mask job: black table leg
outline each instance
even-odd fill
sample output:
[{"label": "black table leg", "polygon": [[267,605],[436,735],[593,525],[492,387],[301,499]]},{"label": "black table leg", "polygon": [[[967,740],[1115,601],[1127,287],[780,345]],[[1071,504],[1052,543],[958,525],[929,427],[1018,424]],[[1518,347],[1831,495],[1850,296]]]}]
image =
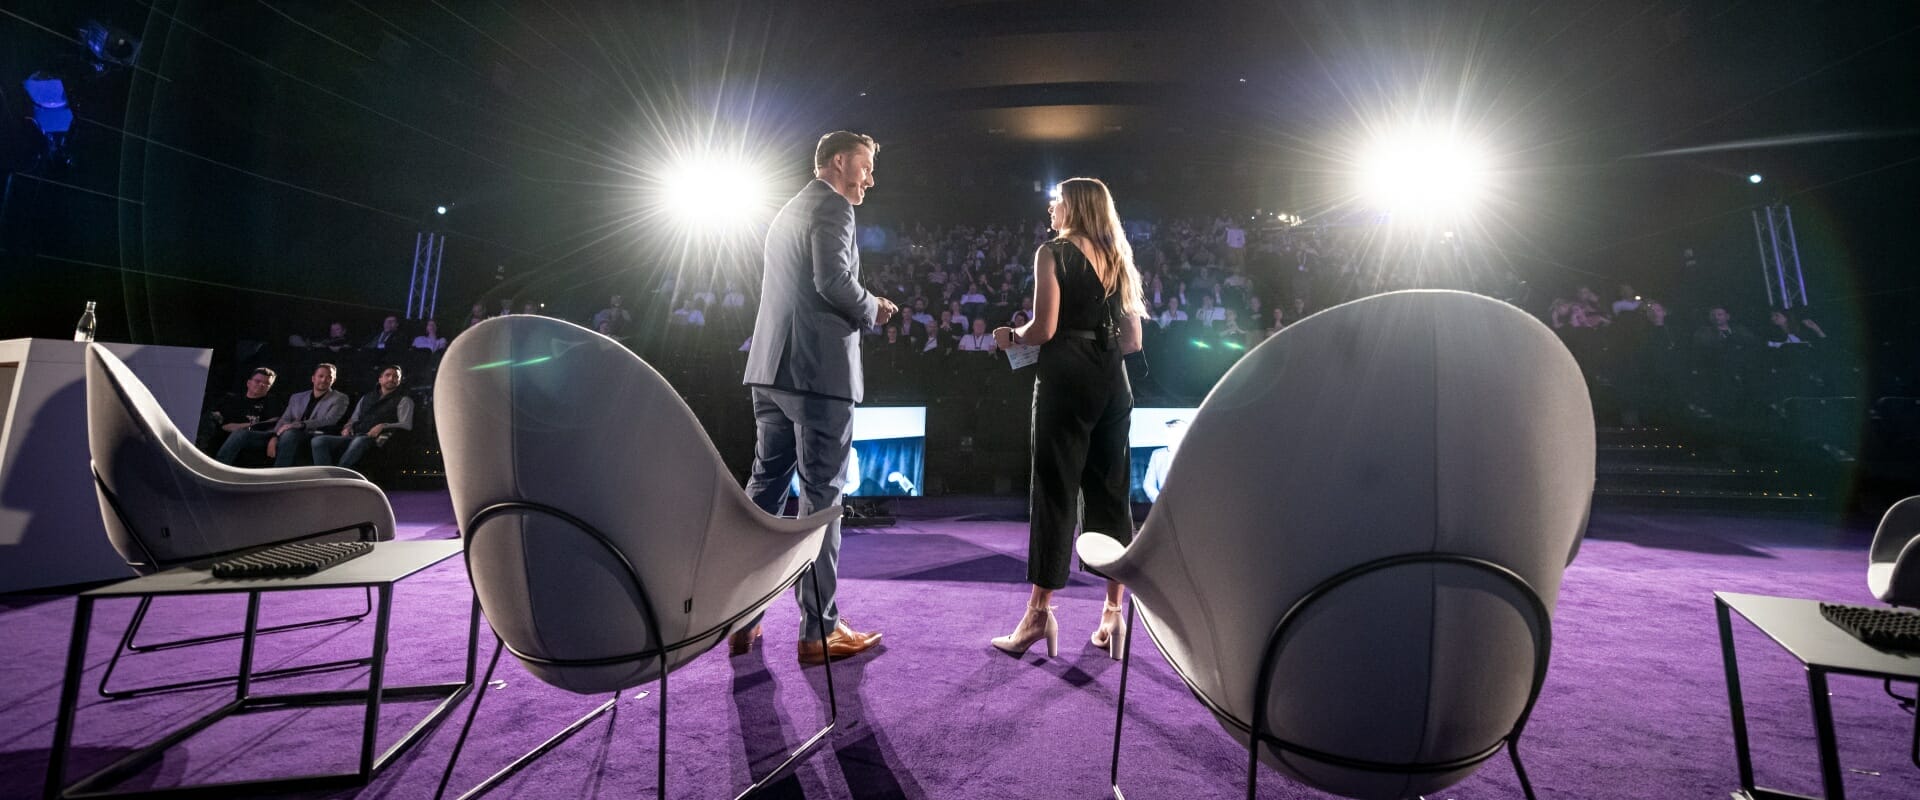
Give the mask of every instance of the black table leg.
[{"label": "black table leg", "polygon": [[1819,668],[1809,667],[1807,671],[1808,686],[1811,700],[1818,745],[1823,788],[1827,800],[1844,800],[1843,777],[1839,762],[1837,744],[1825,671]]},{"label": "black table leg", "polygon": [[43,797],[47,800],[53,800],[59,796],[63,787],[65,766],[75,722],[76,709],[93,607],[93,598],[82,596],[77,599],[77,603],[60,700],[57,713],[53,747],[51,751]]},{"label": "black table leg", "polygon": [[1736,761],[1741,789],[1750,796],[1756,788],[1750,750],[1750,746],[1731,624],[1729,606],[1722,600],[1716,597],[1715,606],[1723,657],[1736,752]]},{"label": "black table leg", "polygon": [[392,584],[382,584],[378,589],[376,620],[372,650],[367,703],[361,746],[361,753],[359,773],[363,780],[371,779],[375,769],[376,742],[380,709],[384,686],[384,671],[388,649],[392,592]]}]

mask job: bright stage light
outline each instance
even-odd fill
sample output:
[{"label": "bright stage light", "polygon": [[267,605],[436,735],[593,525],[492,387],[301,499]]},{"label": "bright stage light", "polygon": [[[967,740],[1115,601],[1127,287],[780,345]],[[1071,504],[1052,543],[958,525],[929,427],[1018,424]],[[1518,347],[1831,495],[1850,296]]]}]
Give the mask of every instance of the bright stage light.
[{"label": "bright stage light", "polygon": [[1758,173],[1753,173],[1748,176],[1749,183],[1754,184],[1760,184],[1763,179],[1762,175]]},{"label": "bright stage light", "polygon": [[661,175],[659,201],[664,212],[682,226],[692,229],[714,231],[761,221],[770,195],[764,171],[745,159],[710,154],[686,158],[670,167]]},{"label": "bright stage light", "polygon": [[444,215],[448,213],[448,209],[447,206],[441,205],[436,207],[436,213],[439,215]]},{"label": "bright stage light", "polygon": [[1422,217],[1461,214],[1471,211],[1484,196],[1488,188],[1488,160],[1481,148],[1452,136],[1415,132],[1377,142],[1360,160],[1360,191],[1366,202],[1396,215]]}]

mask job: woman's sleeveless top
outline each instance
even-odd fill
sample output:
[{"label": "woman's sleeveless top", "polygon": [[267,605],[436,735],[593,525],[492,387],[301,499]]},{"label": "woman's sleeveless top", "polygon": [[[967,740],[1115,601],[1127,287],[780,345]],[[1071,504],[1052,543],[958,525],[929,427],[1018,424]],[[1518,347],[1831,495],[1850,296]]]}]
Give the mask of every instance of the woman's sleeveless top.
[{"label": "woman's sleeveless top", "polygon": [[1062,238],[1049,243],[1054,253],[1056,276],[1061,290],[1058,327],[1063,330],[1091,331],[1117,337],[1117,322],[1121,316],[1118,293],[1109,295],[1088,258],[1069,240]]}]

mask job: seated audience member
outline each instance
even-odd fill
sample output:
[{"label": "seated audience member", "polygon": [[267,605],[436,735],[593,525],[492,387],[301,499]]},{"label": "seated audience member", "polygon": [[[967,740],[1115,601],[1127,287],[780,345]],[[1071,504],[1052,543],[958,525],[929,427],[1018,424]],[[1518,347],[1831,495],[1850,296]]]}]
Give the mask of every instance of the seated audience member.
[{"label": "seated audience member", "polygon": [[270,432],[244,429],[232,431],[216,458],[226,464],[235,464],[245,451],[264,443],[267,455],[279,467],[292,466],[299,449],[314,433],[326,430],[339,423],[346,413],[348,404],[345,395],[332,389],[338,370],[334,364],[323,363],[316,366],[311,378],[312,391],[297,393],[291,397],[278,422]]},{"label": "seated audience member", "polygon": [[962,295],[959,301],[963,311],[971,316],[978,316],[986,307],[988,300],[978,280],[970,283],[968,290]]},{"label": "seated audience member", "polygon": [[1590,314],[1600,314],[1601,302],[1599,295],[1588,286],[1579,286],[1576,290],[1574,304],[1583,308]]},{"label": "seated audience member", "polygon": [[527,301],[522,304],[520,314],[525,315],[540,315],[540,304],[533,301]]},{"label": "seated audience member", "polygon": [[330,324],[327,336],[323,338],[319,338],[311,341],[310,346],[316,349],[325,349],[335,352],[341,352],[351,347],[346,328],[344,324],[336,321]]},{"label": "seated audience member", "polygon": [[413,399],[401,390],[402,370],[398,365],[380,366],[377,392],[369,393],[361,398],[351,418],[339,435],[317,435],[312,438],[312,451],[315,464],[352,467],[358,464],[371,447],[384,447],[399,432],[412,430],[414,407]]},{"label": "seated audience member", "polygon": [[705,323],[705,316],[703,312],[691,298],[687,298],[672,312],[671,324],[693,327],[703,327]]},{"label": "seated audience member", "polygon": [[732,280],[727,280],[724,286],[725,290],[719,305],[724,309],[740,309],[746,306],[746,296],[738,287],[737,283]]},{"label": "seated audience member", "polygon": [[1817,323],[1809,319],[1801,319],[1797,327],[1788,312],[1776,310],[1769,315],[1769,324],[1767,332],[1767,346],[1771,348],[1779,348],[1789,345],[1810,345],[1819,340],[1826,338],[1826,334]]},{"label": "seated audience member", "polygon": [[[610,296],[608,306],[595,313],[591,321],[591,327],[613,338],[618,338],[632,322],[631,313],[623,307],[624,299],[619,293]],[[608,330],[603,330],[603,324],[607,326]]]},{"label": "seated audience member", "polygon": [[273,370],[263,367],[254,370],[246,382],[244,393],[230,393],[219,400],[209,414],[199,439],[202,449],[212,452],[236,431],[270,429],[280,415],[284,402],[267,394],[277,376]]},{"label": "seated audience member", "polygon": [[438,335],[437,321],[429,318],[425,323],[424,333],[414,338],[411,347],[416,350],[422,350],[432,353],[438,353],[446,348],[448,340]]},{"label": "seated audience member", "polygon": [[930,326],[934,324],[936,318],[928,310],[928,302],[924,296],[915,297],[909,318],[923,326]]},{"label": "seated audience member", "polygon": [[1630,284],[1622,283],[1618,288],[1619,299],[1613,302],[1611,309],[1613,315],[1618,316],[1625,313],[1639,310],[1642,305],[1641,298],[1636,294]]},{"label": "seated audience member", "polygon": [[1645,323],[1626,329],[1630,336],[1621,394],[1624,403],[1621,413],[1622,425],[1634,426],[1643,423],[1642,413],[1651,413],[1655,420],[1664,422],[1672,419],[1671,411],[1680,402],[1681,378],[1685,371],[1685,341],[1668,322],[1668,313],[1663,303],[1648,299],[1639,307]]},{"label": "seated audience member", "polygon": [[1277,305],[1271,309],[1271,313],[1266,330],[1266,335],[1270,337],[1286,327],[1285,314],[1283,306]]},{"label": "seated audience member", "polygon": [[381,331],[368,341],[362,348],[369,351],[386,352],[399,350],[403,339],[402,335],[399,330],[400,322],[396,315],[388,315],[383,319]]},{"label": "seated audience member", "polygon": [[512,300],[508,298],[501,298],[499,301],[497,312],[492,316],[498,317],[513,315],[512,304]]},{"label": "seated audience member", "polygon": [[1570,307],[1566,322],[1568,328],[1598,328],[1608,326],[1612,320],[1607,316],[1589,311],[1585,306],[1575,304]]},{"label": "seated audience member", "polygon": [[1697,351],[1710,355],[1720,355],[1743,350],[1755,342],[1755,337],[1744,328],[1732,324],[1730,312],[1723,306],[1713,306],[1708,313],[1709,324],[1694,333],[1694,345]]},{"label": "seated audience member", "polygon": [[950,322],[957,330],[956,336],[963,335],[970,326],[970,318],[963,310],[960,302],[956,300],[949,303],[949,316]]},{"label": "seated audience member", "polygon": [[1188,321],[1188,315],[1180,309],[1181,304],[1177,296],[1168,298],[1166,310],[1162,311],[1158,318],[1158,326],[1164,329],[1176,323],[1182,323]]},{"label": "seated audience member", "polygon": [[488,318],[485,312],[484,303],[477,302],[471,305],[469,316],[460,332],[463,332],[471,328]]},{"label": "seated audience member", "polygon": [[1193,314],[1193,319],[1202,325],[1211,328],[1217,322],[1224,321],[1225,317],[1224,309],[1214,303],[1214,298],[1211,293],[1201,295],[1201,307]]},{"label": "seated audience member", "polygon": [[960,339],[958,350],[965,352],[982,352],[991,353],[996,348],[992,335],[988,332],[986,320],[976,318],[971,321],[971,332]]},{"label": "seated audience member", "polygon": [[1223,339],[1241,340],[1247,332],[1240,326],[1236,311],[1230,308],[1224,311],[1224,319],[1220,325],[1216,327],[1216,334]]},{"label": "seated audience member", "polygon": [[934,325],[929,325],[922,352],[929,353],[947,353],[955,350],[960,333],[951,320],[951,312],[943,310]]}]

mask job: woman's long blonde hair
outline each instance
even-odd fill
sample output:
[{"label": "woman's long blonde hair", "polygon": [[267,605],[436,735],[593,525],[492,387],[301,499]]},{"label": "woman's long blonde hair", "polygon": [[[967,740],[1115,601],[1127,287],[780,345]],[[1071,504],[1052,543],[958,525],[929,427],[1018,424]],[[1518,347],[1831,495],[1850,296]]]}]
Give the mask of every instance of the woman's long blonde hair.
[{"label": "woman's long blonde hair", "polygon": [[1119,294],[1125,314],[1141,317],[1147,316],[1141,279],[1135,266],[1133,250],[1125,235],[1122,222],[1108,187],[1097,178],[1068,178],[1057,185],[1064,208],[1064,226],[1059,232],[1063,237],[1070,234],[1085,238],[1101,255],[1101,262],[1094,265],[1097,276],[1109,295]]}]

